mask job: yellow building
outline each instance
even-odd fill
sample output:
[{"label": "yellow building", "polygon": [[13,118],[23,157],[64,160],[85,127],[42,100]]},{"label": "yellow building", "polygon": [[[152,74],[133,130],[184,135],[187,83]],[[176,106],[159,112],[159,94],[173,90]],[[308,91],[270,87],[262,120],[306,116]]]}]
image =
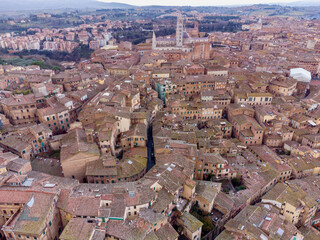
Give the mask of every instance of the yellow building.
[{"label": "yellow building", "polygon": [[121,137],[121,145],[123,150],[127,150],[134,147],[146,147],[147,137],[147,132],[146,125],[142,124],[137,124],[133,126],[132,127],[129,131],[128,131],[122,134]]},{"label": "yellow building", "polygon": [[197,181],[197,185],[196,185],[194,202],[197,204],[200,209],[206,213],[210,213],[212,210],[214,201],[221,189],[221,183],[219,183],[208,181]]},{"label": "yellow building", "polygon": [[319,174],[320,165],[319,161],[315,158],[309,157],[309,155],[305,155],[307,156],[293,156],[293,157],[289,159],[289,163],[293,169],[292,174],[294,178],[300,178]]},{"label": "yellow building", "polygon": [[299,223],[305,225],[310,223],[311,219],[314,215],[316,211],[318,203],[298,186],[283,184],[285,183],[279,183],[262,197],[262,203],[268,203],[273,205],[280,209],[280,214],[284,216],[286,220],[294,224],[295,225]]},{"label": "yellow building", "polygon": [[186,199],[191,200],[194,196],[195,193],[196,183],[195,181],[191,179],[187,179],[185,183],[183,184],[183,188],[182,197]]},{"label": "yellow building", "polygon": [[60,219],[58,216],[58,212],[55,206],[58,199],[58,195],[46,193],[31,193],[28,199],[20,209],[14,214],[10,218],[2,227],[2,229],[5,235],[6,239],[31,239],[35,240],[39,239],[41,240],[50,239],[57,239],[59,233],[58,229],[60,225]]},{"label": "yellow building", "polygon": [[154,71],[152,74],[152,78],[155,79],[159,79],[159,78],[163,79],[167,79],[170,78],[170,72],[168,71]]},{"label": "yellow building", "polygon": [[178,219],[177,220],[178,224],[182,226],[184,230],[183,229],[184,234],[188,239],[193,240],[199,240],[201,239],[201,235],[203,223],[201,222],[195,217],[189,213],[188,212],[184,212],[182,216]]},{"label": "yellow building", "polygon": [[112,65],[114,66],[107,67],[107,71],[111,74],[109,75],[118,76],[129,76],[129,69],[126,67],[116,66]]},{"label": "yellow building", "polygon": [[297,82],[296,80],[292,78],[287,78],[289,79],[281,79],[273,81],[269,84],[269,90],[277,95],[286,96],[292,96],[295,90],[296,90]]},{"label": "yellow building", "polygon": [[2,190],[4,191],[0,191],[0,205],[1,221],[5,222],[8,221],[11,216],[17,212],[20,208],[24,206],[24,205],[28,200],[30,196],[30,193],[19,191],[10,191]]},{"label": "yellow building", "polygon": [[0,165],[0,174],[2,174],[6,172],[7,172],[7,170],[5,166]]},{"label": "yellow building", "polygon": [[239,93],[234,96],[234,102],[238,104],[258,105],[271,105],[272,99],[273,98],[272,94],[268,93]]},{"label": "yellow building", "polygon": [[100,152],[98,146],[93,141],[93,137],[89,138],[86,134],[84,130],[80,128],[75,128],[70,131],[67,135],[63,137],[62,141],[60,159],[63,172],[65,177],[77,179],[81,182],[86,181],[85,177],[86,169],[86,164],[93,161],[98,160],[100,156]]},{"label": "yellow building", "polygon": [[214,153],[206,153],[201,155],[200,155],[196,161],[195,174],[196,179],[205,179],[211,175],[212,175],[214,179],[228,179],[235,178],[238,174],[234,171],[232,171],[227,161],[218,154]]},{"label": "yellow building", "polygon": [[72,218],[71,220],[64,229],[62,233],[59,238],[61,240],[80,239],[95,239],[94,236],[96,229],[96,223],[93,221],[88,221],[88,219],[82,218]]}]

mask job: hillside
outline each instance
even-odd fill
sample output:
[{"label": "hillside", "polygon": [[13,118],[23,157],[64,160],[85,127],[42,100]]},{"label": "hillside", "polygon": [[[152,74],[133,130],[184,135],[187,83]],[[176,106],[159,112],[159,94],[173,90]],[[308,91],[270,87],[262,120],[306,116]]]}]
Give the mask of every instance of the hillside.
[{"label": "hillside", "polygon": [[10,11],[33,10],[55,9],[70,8],[76,8],[78,9],[85,8],[129,8],[134,7],[131,5],[120,3],[113,2],[109,3],[100,2],[95,0],[63,0],[65,1],[57,0],[14,0],[16,1],[8,0],[1,0],[1,4],[0,11]]}]

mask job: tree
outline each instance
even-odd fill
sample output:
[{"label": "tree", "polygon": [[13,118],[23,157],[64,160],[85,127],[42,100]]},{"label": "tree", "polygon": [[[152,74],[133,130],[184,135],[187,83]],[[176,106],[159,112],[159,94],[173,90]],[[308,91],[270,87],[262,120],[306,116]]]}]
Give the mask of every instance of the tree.
[{"label": "tree", "polygon": [[44,62],[42,61],[35,61],[30,64],[32,65],[36,65],[41,67],[39,68],[44,68],[45,66]]},{"label": "tree", "polygon": [[241,185],[235,188],[237,190],[235,191],[240,191],[245,189],[247,188],[243,185]]},{"label": "tree", "polygon": [[56,66],[56,65],[52,67],[52,71],[53,69],[56,73],[57,72],[61,71],[61,67],[60,66]]},{"label": "tree", "polygon": [[212,173],[209,173],[207,177],[207,180],[210,181],[212,180],[214,176],[213,175]]},{"label": "tree", "polygon": [[210,217],[211,216],[205,216],[203,219],[203,225],[204,223],[203,228],[204,233],[208,233],[212,230],[214,226],[213,227],[212,221]]},{"label": "tree", "polygon": [[179,234],[182,234],[183,231],[183,227],[182,226],[178,226],[177,231]]},{"label": "tree", "polygon": [[8,54],[9,52],[7,48],[1,48],[0,51],[0,53]]},{"label": "tree", "polygon": [[241,185],[241,180],[238,178],[233,178],[231,181],[234,187],[237,187]]}]

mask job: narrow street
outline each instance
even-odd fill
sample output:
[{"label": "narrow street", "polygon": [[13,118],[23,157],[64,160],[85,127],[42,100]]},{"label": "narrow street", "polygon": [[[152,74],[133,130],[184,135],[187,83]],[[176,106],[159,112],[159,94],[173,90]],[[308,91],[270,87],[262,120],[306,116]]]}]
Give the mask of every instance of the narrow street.
[{"label": "narrow street", "polygon": [[149,171],[155,164],[154,150],[154,146],[152,130],[152,123],[150,123],[148,128],[147,131],[147,136],[148,140],[147,141],[147,151],[148,155],[147,164],[147,171]]}]

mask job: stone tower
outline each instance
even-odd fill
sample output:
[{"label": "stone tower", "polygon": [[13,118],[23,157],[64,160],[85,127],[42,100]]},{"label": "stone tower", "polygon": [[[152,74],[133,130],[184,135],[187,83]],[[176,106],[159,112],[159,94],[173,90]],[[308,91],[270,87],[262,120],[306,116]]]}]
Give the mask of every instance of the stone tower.
[{"label": "stone tower", "polygon": [[176,37],[176,46],[178,47],[182,47],[183,45],[183,18],[180,14],[177,18],[177,22]]},{"label": "stone tower", "polygon": [[153,31],[152,45],[152,49],[155,49],[157,45],[155,32]]},{"label": "stone tower", "polygon": [[199,29],[199,22],[197,21],[195,21],[194,26],[194,31],[195,29],[198,33]]}]

